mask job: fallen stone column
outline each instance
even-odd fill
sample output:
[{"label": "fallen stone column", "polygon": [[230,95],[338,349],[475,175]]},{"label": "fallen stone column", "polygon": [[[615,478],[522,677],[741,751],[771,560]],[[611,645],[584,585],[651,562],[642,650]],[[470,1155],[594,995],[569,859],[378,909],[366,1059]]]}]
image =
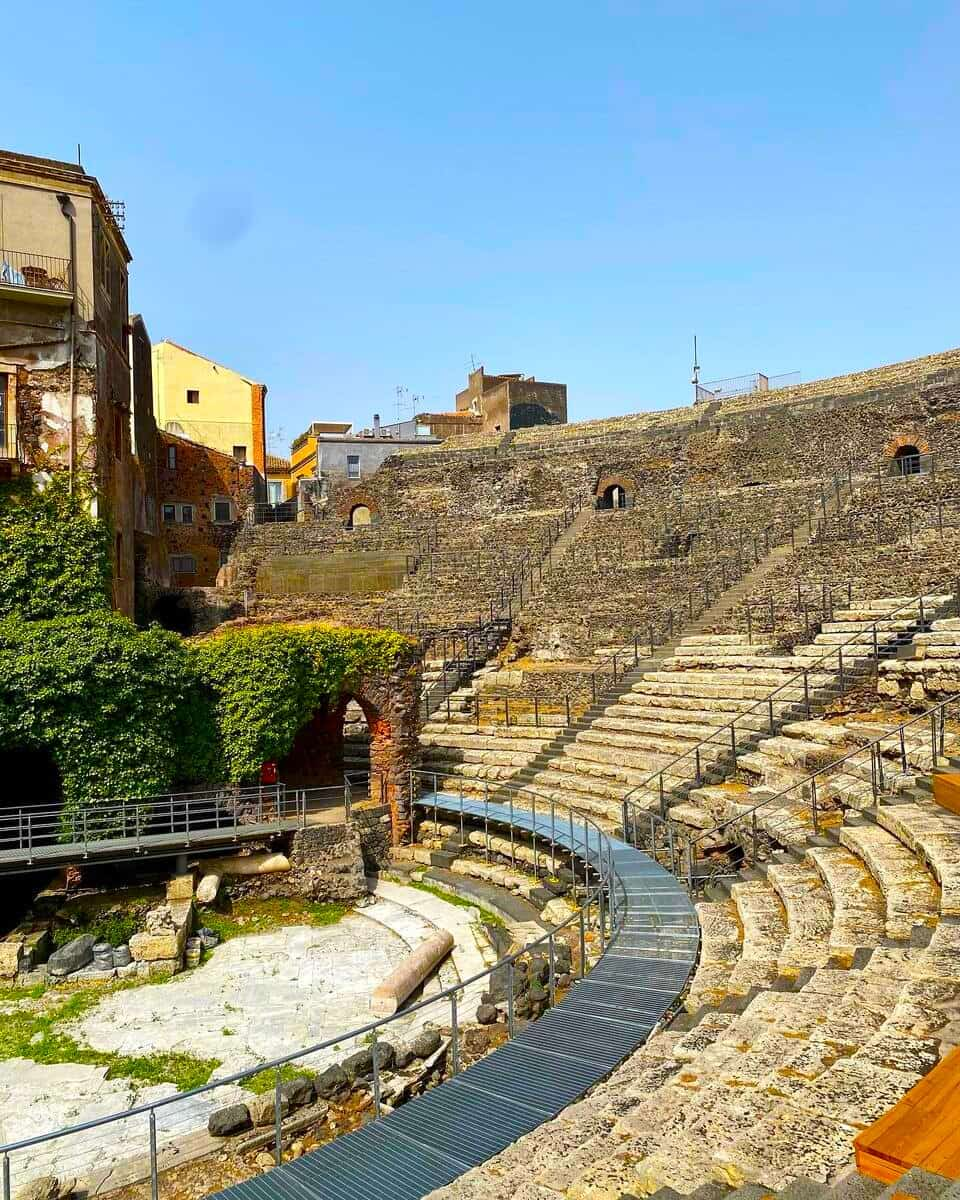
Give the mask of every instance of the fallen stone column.
[{"label": "fallen stone column", "polygon": [[434,934],[408,955],[406,959],[381,983],[373,991],[371,997],[371,1010],[375,1016],[389,1016],[394,1014],[403,1002],[453,948],[454,939],[450,931],[442,930]]},{"label": "fallen stone column", "polygon": [[203,867],[208,877],[212,874],[220,876],[226,875],[251,876],[289,871],[291,867],[289,859],[284,854],[263,852],[249,855],[240,855],[223,858],[204,860]]},{"label": "fallen stone column", "polygon": [[222,879],[221,874],[211,871],[204,874],[197,887],[196,894],[197,903],[206,904],[212,903],[216,899]]}]

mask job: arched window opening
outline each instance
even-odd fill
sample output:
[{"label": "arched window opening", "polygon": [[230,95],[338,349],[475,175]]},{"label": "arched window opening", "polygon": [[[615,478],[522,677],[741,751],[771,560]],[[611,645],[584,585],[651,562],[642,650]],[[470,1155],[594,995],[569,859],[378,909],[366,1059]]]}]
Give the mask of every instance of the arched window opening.
[{"label": "arched window opening", "polygon": [[920,450],[917,446],[908,444],[899,447],[894,454],[893,465],[893,473],[903,476],[915,475],[921,472],[922,459]]},{"label": "arched window opening", "polygon": [[619,484],[611,484],[605,489],[600,498],[599,507],[603,509],[624,509],[628,507],[628,498],[626,490]]},{"label": "arched window opening", "polygon": [[368,526],[372,523],[372,513],[370,507],[364,504],[360,504],[353,507],[350,513],[348,524],[350,528],[356,528]]}]

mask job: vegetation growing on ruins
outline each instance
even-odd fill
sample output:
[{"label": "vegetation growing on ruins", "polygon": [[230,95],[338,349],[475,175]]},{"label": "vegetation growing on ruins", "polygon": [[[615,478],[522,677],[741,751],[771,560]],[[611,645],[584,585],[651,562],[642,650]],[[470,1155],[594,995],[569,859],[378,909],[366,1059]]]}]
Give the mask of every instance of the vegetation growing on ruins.
[{"label": "vegetation growing on ruins", "polygon": [[107,991],[117,991],[138,986],[136,982],[116,984],[109,988],[77,993],[55,1006],[36,1007],[20,1004],[14,1010],[5,1012],[0,1023],[0,1059],[23,1058],[40,1064],[73,1063],[108,1067],[107,1078],[130,1078],[146,1084],[172,1082],[181,1091],[203,1085],[220,1064],[218,1060],[201,1058],[185,1053],[174,1052],[135,1056],[100,1051],[80,1044],[64,1028],[100,1002]]},{"label": "vegetation growing on ruins", "polygon": [[103,611],[42,620],[0,619],[0,749],[46,750],[57,767],[67,804],[91,798],[153,795],[185,783],[256,780],[262,761],[282,758],[319,705],[370,673],[390,671],[408,643],[400,634],[319,625],[233,630],[196,643],[154,626],[143,632],[119,614]]},{"label": "vegetation growing on ruins", "polygon": [[178,636],[155,627],[139,632],[129,620],[112,612],[92,613],[28,622],[13,616],[0,620],[0,748],[47,751],[56,765],[67,803],[92,797],[145,796],[166,790],[177,780],[215,778],[220,775],[219,742],[210,699],[189,646]]},{"label": "vegetation growing on ruins", "polygon": [[110,605],[110,531],[106,522],[91,516],[89,483],[81,476],[71,496],[64,473],[57,473],[41,491],[28,480],[20,479],[0,485],[0,617],[16,613],[24,620],[35,620],[108,609]]},{"label": "vegetation growing on ruins", "polygon": [[320,903],[297,897],[279,898],[241,898],[231,904],[229,912],[206,909],[203,916],[203,924],[218,935],[222,942],[238,936],[257,934],[292,925],[304,925],[318,927],[336,924],[350,911],[350,906],[334,902]]},{"label": "vegetation growing on ruins", "polygon": [[290,751],[296,734],[322,704],[370,675],[391,671],[410,642],[400,633],[315,624],[290,626],[274,625],[227,631],[197,643],[196,652],[200,673],[215,694],[215,709],[228,779],[238,782],[255,778],[262,762],[281,759]]}]

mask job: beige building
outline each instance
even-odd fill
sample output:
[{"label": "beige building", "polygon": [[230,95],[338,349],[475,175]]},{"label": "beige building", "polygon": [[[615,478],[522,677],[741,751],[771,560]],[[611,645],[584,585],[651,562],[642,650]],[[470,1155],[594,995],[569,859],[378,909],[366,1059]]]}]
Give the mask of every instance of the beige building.
[{"label": "beige building", "polygon": [[162,340],[153,346],[153,378],[155,415],[159,429],[229,455],[256,468],[263,479],[266,475],[265,408],[266,386],[169,340]]},{"label": "beige building", "polygon": [[133,367],[127,269],[131,256],[122,233],[122,206],[107,199],[97,179],[79,165],[0,150],[0,478],[25,473],[64,471],[72,478],[82,472],[93,484],[92,509],[113,527],[113,598],[115,606],[130,615],[134,607],[135,541],[134,484],[137,473],[134,427],[138,373]]}]

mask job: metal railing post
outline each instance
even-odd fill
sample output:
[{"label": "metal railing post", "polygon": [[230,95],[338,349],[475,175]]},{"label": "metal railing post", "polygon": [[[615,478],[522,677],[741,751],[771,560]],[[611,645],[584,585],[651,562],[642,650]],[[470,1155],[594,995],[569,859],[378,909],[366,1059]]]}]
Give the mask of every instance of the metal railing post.
[{"label": "metal railing post", "polygon": [[581,907],[579,911],[579,946],[580,954],[579,977],[582,981],[585,975],[585,965],[586,951],[585,932],[584,909]]},{"label": "metal railing post", "polygon": [[281,1070],[276,1067],[275,1072],[274,1105],[274,1155],[276,1166],[282,1165],[282,1117]]},{"label": "metal railing post", "polygon": [[379,1119],[381,1116],[381,1090],[380,1081],[379,1048],[376,1027],[371,1034],[372,1064],[375,1118]]},{"label": "metal railing post", "polygon": [[509,960],[507,970],[507,1015],[508,1031],[511,1038],[515,1035],[514,989],[514,959]]},{"label": "metal railing post", "polygon": [[459,1041],[458,1016],[456,992],[451,992],[451,1040],[452,1058],[451,1071],[453,1075],[459,1074],[460,1066]]},{"label": "metal railing post", "polygon": [[549,993],[551,1006],[555,1004],[556,1000],[556,972],[555,968],[556,964],[555,953],[555,934],[551,932],[548,939],[549,977]]},{"label": "metal railing post", "polygon": [[[155,1110],[151,1108],[149,1115],[149,1140],[151,1200],[158,1200],[159,1190],[156,1121],[156,1115]],[[8,1164],[5,1159],[4,1196],[8,1196]]]}]

